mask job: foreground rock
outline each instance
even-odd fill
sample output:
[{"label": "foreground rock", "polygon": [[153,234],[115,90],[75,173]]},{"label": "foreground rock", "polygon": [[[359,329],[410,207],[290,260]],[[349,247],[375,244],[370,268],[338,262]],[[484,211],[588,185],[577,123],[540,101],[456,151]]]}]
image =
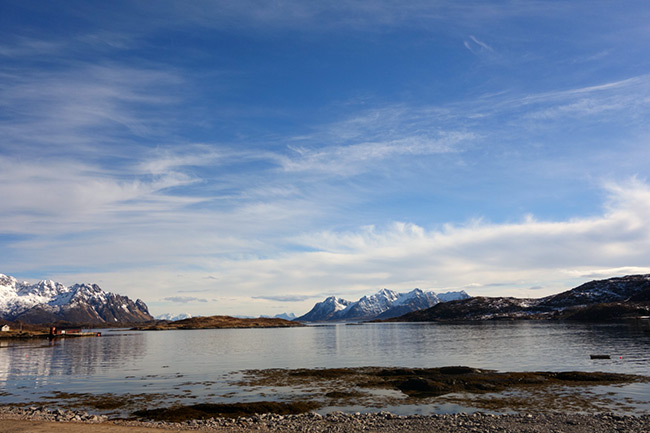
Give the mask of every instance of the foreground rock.
[{"label": "foreground rock", "polygon": [[[539,433],[555,432],[576,433],[611,432],[647,433],[650,429],[650,415],[635,417],[618,415],[611,413],[588,415],[557,413],[518,414],[514,415],[494,415],[481,413],[422,416],[399,416],[386,412],[371,414],[354,414],[332,413],[324,416],[314,413],[288,416],[269,414],[238,418],[213,418],[205,420],[195,420],[181,423],[93,420],[91,414],[87,416],[68,411],[51,411],[41,408],[5,408],[0,408],[0,433],[36,431],[43,433],[55,432],[72,433],[102,432],[106,433],[147,432],[149,427],[180,432],[194,431],[231,432],[235,433],[256,432],[296,433],[301,432],[355,433],[360,432],[395,433],[425,433],[516,432]],[[43,423],[43,421],[58,421],[59,422]]]}]

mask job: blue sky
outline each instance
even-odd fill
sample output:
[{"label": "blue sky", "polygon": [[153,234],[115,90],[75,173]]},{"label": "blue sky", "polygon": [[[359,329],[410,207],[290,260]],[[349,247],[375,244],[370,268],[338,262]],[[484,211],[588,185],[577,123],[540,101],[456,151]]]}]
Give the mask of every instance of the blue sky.
[{"label": "blue sky", "polygon": [[305,311],[329,294],[355,299],[383,288],[406,292],[416,287],[441,291],[465,289],[471,295],[545,296],[596,278],[650,272],[650,127],[650,7],[644,1],[370,1],[308,2],[302,1],[70,2],[0,1],[0,272],[30,281],[53,279],[64,283],[97,282],[103,289],[145,300],[154,314],[171,313],[255,315]]}]

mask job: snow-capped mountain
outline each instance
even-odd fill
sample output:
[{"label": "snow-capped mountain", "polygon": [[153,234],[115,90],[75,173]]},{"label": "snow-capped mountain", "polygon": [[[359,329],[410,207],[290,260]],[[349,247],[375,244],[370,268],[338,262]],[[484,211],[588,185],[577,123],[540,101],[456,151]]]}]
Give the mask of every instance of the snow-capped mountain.
[{"label": "snow-capped mountain", "polygon": [[407,293],[400,293],[387,289],[382,289],[376,294],[363,297],[354,303],[340,298],[330,297],[318,303],[306,314],[294,320],[311,322],[320,321],[354,321],[393,318],[414,311],[431,307],[442,301],[441,297],[447,300],[465,299],[470,296],[463,291],[457,292],[449,292],[438,295],[434,292],[415,289]]},{"label": "snow-capped mountain", "polygon": [[188,319],[194,317],[190,314],[186,313],[175,314],[169,313],[159,315],[155,316],[156,321],[157,320],[174,321]]},{"label": "snow-capped mountain", "polygon": [[283,313],[277,314],[273,316],[263,315],[260,316],[260,318],[277,318],[291,321],[295,319],[296,317],[294,313],[289,313],[285,312]]},{"label": "snow-capped mountain", "polygon": [[298,321],[306,321],[308,322],[315,321],[337,320],[332,318],[336,313],[343,310],[351,304],[351,302],[341,298],[337,298],[333,296],[330,296],[323,301],[316,304],[314,306],[308,313],[295,319]]},{"label": "snow-capped mountain", "polygon": [[104,292],[97,284],[77,284],[67,287],[62,284],[49,280],[44,280],[34,284],[18,281],[12,277],[0,273],[0,318],[12,321],[19,320],[26,323],[52,323],[58,321],[63,321],[81,323],[97,323],[139,322],[153,319],[149,314],[146,304],[139,299],[134,302],[126,296]]}]

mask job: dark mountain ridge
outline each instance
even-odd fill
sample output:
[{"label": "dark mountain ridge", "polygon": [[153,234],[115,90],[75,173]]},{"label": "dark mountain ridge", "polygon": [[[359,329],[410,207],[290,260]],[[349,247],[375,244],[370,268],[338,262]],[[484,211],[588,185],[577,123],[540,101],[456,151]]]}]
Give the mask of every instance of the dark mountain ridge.
[{"label": "dark mountain ridge", "polygon": [[478,297],[441,303],[427,309],[410,313],[390,320],[395,321],[463,321],[529,319],[577,320],[592,321],[608,321],[650,315],[650,274],[648,275],[635,275],[592,281],[567,291],[542,298]]}]

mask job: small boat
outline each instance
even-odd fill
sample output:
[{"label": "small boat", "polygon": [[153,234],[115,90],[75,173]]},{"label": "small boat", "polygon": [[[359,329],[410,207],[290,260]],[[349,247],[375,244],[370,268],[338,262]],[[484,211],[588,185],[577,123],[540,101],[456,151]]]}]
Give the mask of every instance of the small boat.
[{"label": "small boat", "polygon": [[611,359],[610,355],[600,354],[591,354],[590,357],[592,359]]}]

